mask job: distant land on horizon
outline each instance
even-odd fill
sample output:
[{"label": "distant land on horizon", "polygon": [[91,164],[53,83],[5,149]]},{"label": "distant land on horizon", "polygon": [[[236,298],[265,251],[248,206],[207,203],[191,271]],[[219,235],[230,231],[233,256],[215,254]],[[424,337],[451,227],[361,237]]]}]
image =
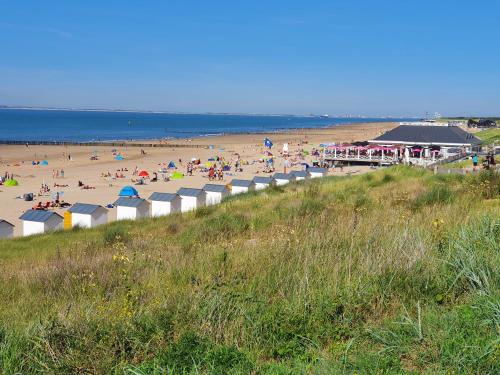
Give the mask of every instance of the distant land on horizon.
[{"label": "distant land on horizon", "polygon": [[[175,114],[198,115],[221,115],[244,116],[279,116],[302,117],[317,117],[324,116],[321,114],[299,114],[277,113],[254,113],[222,112],[196,112],[178,111],[156,110],[124,109],[100,108],[82,108],[60,107],[49,107],[27,106],[20,106],[0,105],[0,109],[36,110],[64,111],[85,112],[119,112],[130,113]],[[420,118],[423,116],[411,115],[400,116],[392,115],[379,116],[363,115],[358,115],[345,114],[341,115],[327,115],[331,118],[355,118],[359,119],[366,118],[390,119],[403,118]]]}]

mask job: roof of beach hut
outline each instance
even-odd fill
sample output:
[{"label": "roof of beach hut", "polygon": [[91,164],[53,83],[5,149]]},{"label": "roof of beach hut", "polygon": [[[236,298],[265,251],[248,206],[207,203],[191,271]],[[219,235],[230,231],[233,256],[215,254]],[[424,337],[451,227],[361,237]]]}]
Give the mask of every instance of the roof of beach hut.
[{"label": "roof of beach hut", "polygon": [[180,195],[173,193],[167,193],[155,192],[150,195],[149,200],[153,201],[170,202],[180,197],[178,196]]},{"label": "roof of beach hut", "polygon": [[206,184],[202,189],[208,192],[214,192],[223,193],[228,191],[227,187],[225,185],[213,184]]},{"label": "roof of beach hut", "polygon": [[271,184],[273,180],[271,177],[261,176],[257,176],[253,178],[253,180],[255,183],[266,184]]},{"label": "roof of beach hut", "polygon": [[102,206],[93,204],[77,203],[76,202],[73,206],[68,209],[69,212],[73,213],[89,215],[93,214],[96,211],[100,208],[104,208]]},{"label": "roof of beach hut", "polygon": [[201,189],[191,188],[180,188],[177,193],[180,196],[187,196],[196,197],[205,192]]},{"label": "roof of beach hut", "polygon": [[12,227],[14,227],[14,225],[7,221],[3,219],[0,219],[0,224],[6,224]]},{"label": "roof of beach hut", "polygon": [[296,177],[291,173],[275,173],[273,176],[274,179],[288,180],[292,180]]},{"label": "roof of beach hut", "polygon": [[41,222],[45,222],[49,220],[53,215],[55,215],[62,219],[62,216],[57,213],[53,211],[37,210],[29,210],[25,212],[18,218],[25,221]]},{"label": "roof of beach hut", "polygon": [[145,199],[136,197],[121,197],[116,200],[114,204],[115,206],[130,207],[138,207],[144,203],[144,202],[148,202]]},{"label": "roof of beach hut", "polygon": [[249,187],[254,183],[252,180],[234,179],[233,179],[230,184],[232,186],[245,187]]},{"label": "roof of beach hut", "polygon": [[318,173],[327,173],[327,169],[326,168],[314,167],[309,167],[307,170],[307,172]]}]

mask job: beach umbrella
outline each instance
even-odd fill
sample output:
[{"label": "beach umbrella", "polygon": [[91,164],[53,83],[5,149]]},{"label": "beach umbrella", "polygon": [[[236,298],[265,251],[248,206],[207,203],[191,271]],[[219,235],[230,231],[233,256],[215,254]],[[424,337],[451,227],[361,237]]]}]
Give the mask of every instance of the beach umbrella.
[{"label": "beach umbrella", "polygon": [[269,138],[265,138],[264,141],[264,146],[270,149],[272,148],[273,144],[273,143]]},{"label": "beach umbrella", "polygon": [[7,181],[6,179],[5,186],[18,186],[18,181],[14,179],[8,179]]},{"label": "beach umbrella", "polygon": [[138,192],[134,187],[130,186],[125,186],[120,190],[119,195],[120,196],[128,197],[137,196],[140,194]]},{"label": "beach umbrella", "polygon": [[176,166],[174,162],[172,161],[170,161],[168,165],[168,168],[176,168]]},{"label": "beach umbrella", "polygon": [[149,177],[149,173],[147,171],[143,170],[141,172],[140,170],[139,176],[142,177]]},{"label": "beach umbrella", "polygon": [[43,160],[40,164],[40,165],[47,166],[49,164],[47,160]]},{"label": "beach umbrella", "polygon": [[117,155],[116,157],[115,155],[115,160],[120,161],[124,159],[123,156],[119,155]]}]

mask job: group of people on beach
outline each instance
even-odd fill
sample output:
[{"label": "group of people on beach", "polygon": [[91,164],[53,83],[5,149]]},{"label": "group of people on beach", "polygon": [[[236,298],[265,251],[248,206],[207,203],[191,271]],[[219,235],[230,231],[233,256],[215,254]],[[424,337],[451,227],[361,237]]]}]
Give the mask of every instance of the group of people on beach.
[{"label": "group of people on beach", "polygon": [[52,172],[52,176],[54,179],[57,178],[64,178],[65,174],[64,170],[62,169],[53,169]]}]

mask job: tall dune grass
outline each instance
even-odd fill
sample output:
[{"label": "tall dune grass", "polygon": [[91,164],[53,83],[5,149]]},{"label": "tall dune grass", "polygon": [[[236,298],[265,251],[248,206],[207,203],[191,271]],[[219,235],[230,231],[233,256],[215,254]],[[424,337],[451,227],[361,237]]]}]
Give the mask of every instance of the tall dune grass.
[{"label": "tall dune grass", "polygon": [[139,221],[115,223],[99,228],[0,242],[1,285],[0,301],[0,365],[5,373],[106,373],[241,374],[431,372],[498,373],[499,348],[500,183],[494,173],[460,177],[432,175],[424,170],[397,167],[365,176],[325,178],[229,199],[221,205],[187,214]]}]

